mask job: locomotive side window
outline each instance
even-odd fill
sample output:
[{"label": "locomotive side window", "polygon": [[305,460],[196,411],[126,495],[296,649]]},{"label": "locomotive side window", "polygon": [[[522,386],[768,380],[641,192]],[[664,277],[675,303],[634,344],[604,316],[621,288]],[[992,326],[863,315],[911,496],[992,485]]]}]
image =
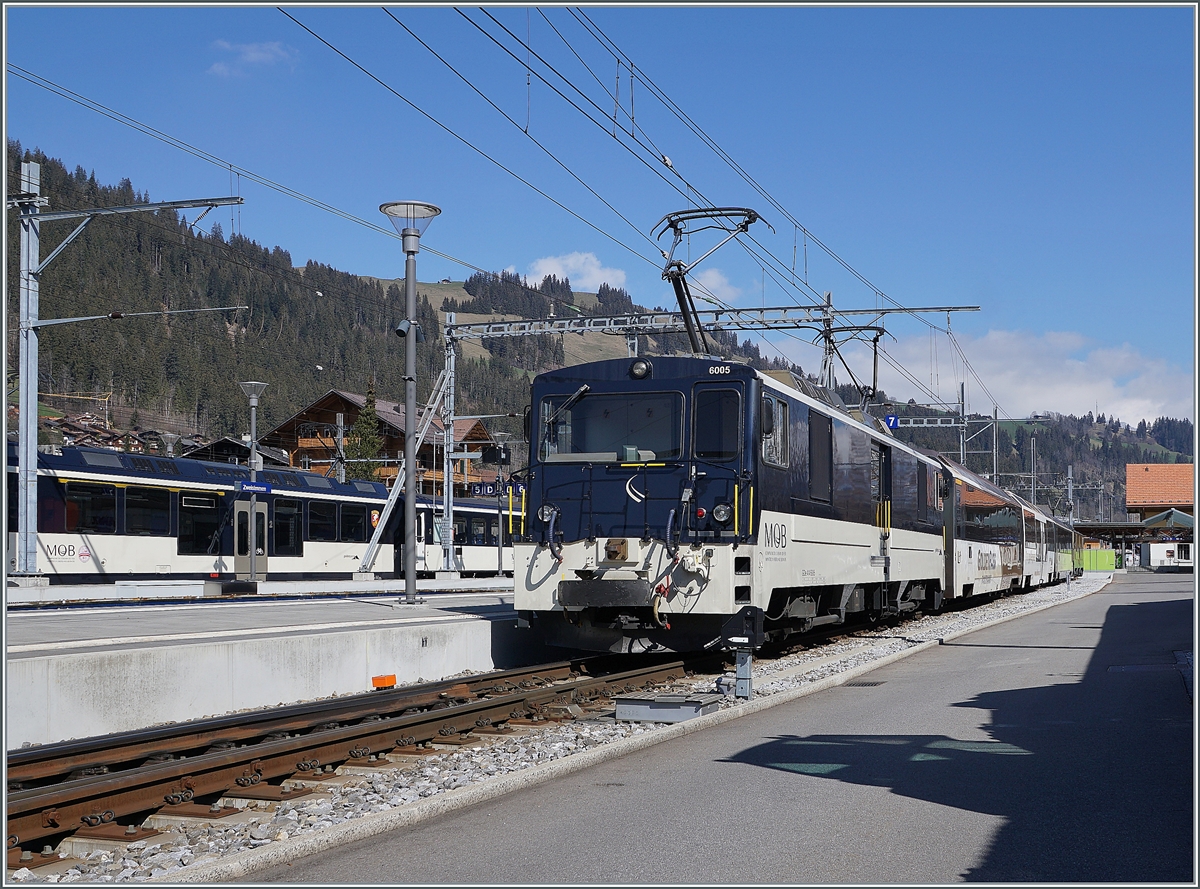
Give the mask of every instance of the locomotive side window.
[{"label": "locomotive side window", "polygon": [[693,454],[698,460],[727,461],[739,456],[741,405],[740,394],[735,390],[701,388],[695,391],[693,415]]},{"label": "locomotive side window", "polygon": [[206,554],[219,552],[219,532],[222,525],[217,495],[186,492],[179,494],[179,520],[178,553],[182,555],[187,554]]},{"label": "locomotive side window", "polygon": [[890,449],[877,442],[871,442],[870,476],[871,498],[875,504],[891,500],[890,455]]},{"label": "locomotive side window", "polygon": [[341,540],[348,542],[363,542],[367,540],[367,520],[366,507],[346,504],[341,507]]},{"label": "locomotive side window", "polygon": [[773,418],[771,434],[763,436],[762,445],[762,460],[768,464],[780,467],[787,467],[789,460],[788,435],[788,405],[786,401],[765,395],[762,400],[763,410],[771,412]]},{"label": "locomotive side window", "polygon": [[809,415],[809,481],[810,499],[830,503],[832,490],[832,419],[811,409]]},{"label": "locomotive side window", "polygon": [[66,508],[66,531],[71,532],[111,534],[116,532],[116,496],[115,487],[110,485],[98,485],[72,482],[67,485]]},{"label": "locomotive side window", "polygon": [[308,539],[312,541],[337,541],[337,503],[315,501],[309,503]]},{"label": "locomotive side window", "polygon": [[145,536],[170,536],[170,493],[167,489],[130,486],[125,491],[125,528],[127,534]]},{"label": "locomotive side window", "polygon": [[929,519],[929,493],[930,489],[929,480],[930,467],[922,463],[918,463],[917,470],[917,520],[926,523]]},{"label": "locomotive side window", "polygon": [[301,531],[302,505],[300,500],[276,499],[274,503],[274,554],[278,556],[301,556],[303,552],[303,544]]}]

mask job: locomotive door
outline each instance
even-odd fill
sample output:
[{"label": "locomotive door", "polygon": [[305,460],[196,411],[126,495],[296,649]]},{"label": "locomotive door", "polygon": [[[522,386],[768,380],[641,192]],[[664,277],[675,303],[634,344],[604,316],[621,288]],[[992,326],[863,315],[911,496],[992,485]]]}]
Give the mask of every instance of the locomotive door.
[{"label": "locomotive door", "polygon": [[740,381],[729,381],[698,384],[693,387],[692,420],[692,456],[696,473],[694,481],[694,500],[680,523],[692,533],[701,532],[712,533],[716,527],[710,513],[715,504],[723,502],[737,505],[731,522],[724,531],[738,533],[746,528],[746,505],[739,502],[738,480],[744,467],[743,454],[744,422],[743,387]]},{"label": "locomotive door", "polygon": [[[250,501],[243,501],[234,503],[235,548],[234,553],[234,568],[239,579],[248,579],[251,571],[249,541]],[[255,538],[256,548],[255,571],[260,578],[266,574],[268,566],[267,525],[267,503],[259,501],[256,505],[256,517]]]}]

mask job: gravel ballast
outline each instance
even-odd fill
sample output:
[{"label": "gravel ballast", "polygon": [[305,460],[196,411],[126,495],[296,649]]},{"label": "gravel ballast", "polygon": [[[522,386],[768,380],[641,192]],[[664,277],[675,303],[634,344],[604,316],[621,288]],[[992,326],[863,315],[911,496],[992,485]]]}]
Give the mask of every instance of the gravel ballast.
[{"label": "gravel ballast", "polygon": [[[471,806],[638,750],[829,688],[944,641],[1094,593],[1111,580],[1111,574],[1094,574],[1077,581],[998,600],[981,606],[856,633],[847,638],[782,657],[754,662],[754,698],[743,702],[726,696],[717,712],[678,723],[618,723],[609,718],[563,722],[501,738],[485,746],[442,752],[418,763],[399,765],[368,776],[354,776],[327,796],[303,799],[258,811],[258,819],[234,825],[209,824],[189,829],[173,843],[138,842],[115,852],[94,852],[61,873],[42,873],[21,867],[10,878],[18,882],[210,882],[241,879],[259,870]],[[712,678],[692,684],[695,691],[712,691]]]}]

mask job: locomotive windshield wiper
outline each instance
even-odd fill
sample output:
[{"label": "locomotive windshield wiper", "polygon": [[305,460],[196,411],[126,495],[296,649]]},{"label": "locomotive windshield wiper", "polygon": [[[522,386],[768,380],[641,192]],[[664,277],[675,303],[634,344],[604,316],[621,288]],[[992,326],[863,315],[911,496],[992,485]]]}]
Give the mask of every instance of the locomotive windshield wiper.
[{"label": "locomotive windshield wiper", "polygon": [[560,415],[575,405],[585,395],[590,391],[590,385],[584,383],[570,396],[565,400],[547,421],[547,425],[553,425]]}]

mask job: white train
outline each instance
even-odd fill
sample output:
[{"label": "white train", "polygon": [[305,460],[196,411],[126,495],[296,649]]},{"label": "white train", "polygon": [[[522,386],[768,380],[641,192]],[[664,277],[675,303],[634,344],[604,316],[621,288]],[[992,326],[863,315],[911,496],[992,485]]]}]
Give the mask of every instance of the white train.
[{"label": "white train", "polygon": [[[101,449],[63,448],[61,455],[38,454],[37,556],[39,569],[54,583],[85,583],[174,578],[234,581],[249,576],[250,494],[239,489],[250,478],[247,467],[225,463],[136,455]],[[287,469],[270,469],[259,472],[256,480],[270,491],[256,495],[256,571],[261,579],[350,578],[361,563],[389,493],[383,483],[357,480],[344,483],[316,474]],[[509,522],[519,529],[523,517],[514,512],[503,521],[496,500],[460,499],[455,502],[454,569],[470,577],[512,572]],[[441,504],[422,496],[417,504],[417,572],[430,575],[444,566],[442,539],[434,517]],[[393,512],[373,569],[382,577],[402,577],[402,497]],[[15,444],[8,447],[8,565],[15,570],[17,491]]]},{"label": "white train", "polygon": [[954,463],[899,441],[873,418],[845,408],[837,396],[787,372],[767,372],[710,358],[662,357],[603,361],[540,374],[533,383],[530,421],[529,532],[515,541],[515,603],[521,618],[552,644],[609,651],[694,650],[716,644],[727,621],[748,605],[763,610],[766,636],[780,638],[821,625],[894,616],[919,607],[936,612],[948,601],[1008,593],[1064,580],[1073,569],[1080,541],[1063,522]]}]

